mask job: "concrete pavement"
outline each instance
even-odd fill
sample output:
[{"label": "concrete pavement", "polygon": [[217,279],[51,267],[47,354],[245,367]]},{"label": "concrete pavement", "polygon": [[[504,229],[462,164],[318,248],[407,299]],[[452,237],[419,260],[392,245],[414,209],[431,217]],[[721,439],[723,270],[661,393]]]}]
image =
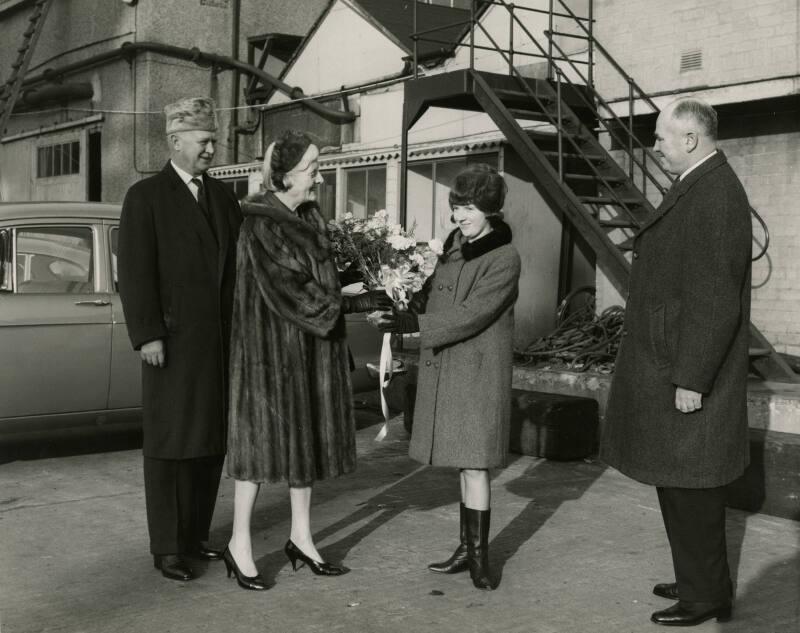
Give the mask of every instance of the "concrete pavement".
[{"label": "concrete pavement", "polygon": [[[284,485],[263,486],[253,521],[258,568],[275,586],[267,592],[246,592],[226,577],[222,562],[200,566],[203,576],[190,583],[169,582],[154,570],[148,554],[140,452],[135,450],[11,462],[0,465],[0,633],[69,632],[231,632],[304,633],[338,631],[349,633],[419,632],[634,633],[662,630],[648,621],[651,612],[669,605],[649,592],[655,582],[672,580],[671,563],[654,491],[592,461],[560,463],[519,456],[493,479],[492,561],[503,578],[495,592],[475,591],[467,575],[443,576],[427,572],[425,564],[448,555],[456,543],[458,527],[458,489],[455,471],[421,467],[407,457],[407,439],[398,418],[384,443],[373,442],[377,425],[358,431],[360,466],[355,474],[319,484],[314,491],[313,521],[318,544],[324,557],[350,566],[353,572],[340,578],[317,578],[304,568],[294,572],[281,552],[289,531],[288,496]],[[731,510],[728,522],[730,559],[738,590],[733,622],[707,622],[693,630],[732,633],[800,633],[800,522]],[[211,541],[223,546],[231,530],[233,481],[223,479]]]}]

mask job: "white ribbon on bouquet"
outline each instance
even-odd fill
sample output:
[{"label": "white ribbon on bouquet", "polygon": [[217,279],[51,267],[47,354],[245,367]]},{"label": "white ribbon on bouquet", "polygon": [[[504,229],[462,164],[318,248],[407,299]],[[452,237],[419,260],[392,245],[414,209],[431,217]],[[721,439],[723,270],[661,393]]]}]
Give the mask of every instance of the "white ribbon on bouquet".
[{"label": "white ribbon on bouquet", "polygon": [[391,347],[391,333],[386,332],[383,336],[381,352],[379,364],[379,383],[381,410],[384,418],[384,422],[375,438],[375,441],[383,441],[387,435],[388,431],[389,411],[385,395],[385,389],[389,384],[393,374],[393,357]]}]

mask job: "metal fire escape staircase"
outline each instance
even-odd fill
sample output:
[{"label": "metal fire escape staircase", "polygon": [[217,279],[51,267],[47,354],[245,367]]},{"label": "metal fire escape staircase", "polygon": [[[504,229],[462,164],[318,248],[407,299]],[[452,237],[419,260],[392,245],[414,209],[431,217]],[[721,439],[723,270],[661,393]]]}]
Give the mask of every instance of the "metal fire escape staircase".
[{"label": "metal fire escape staircase", "polygon": [[[588,17],[579,17],[561,0],[549,0],[549,9],[530,8],[500,0],[473,0],[470,20],[461,24],[469,28],[468,40],[458,45],[470,47],[470,68],[422,77],[417,74],[416,53],[414,80],[406,82],[403,123],[401,207],[405,213],[407,194],[408,131],[430,106],[482,111],[488,114],[529,169],[538,189],[553,210],[559,210],[594,251],[597,264],[624,297],[628,285],[634,236],[644,222],[656,212],[647,195],[648,188],[664,194],[672,180],[653,153],[636,136],[633,117],[636,105],[655,114],[659,111],[653,101],[594,38],[591,0]],[[765,379],[797,383],[798,377],[751,322],[751,366]],[[628,115],[621,119],[594,86],[593,70],[597,52],[628,85]],[[506,8],[509,17],[508,48],[503,48],[477,17],[483,4]],[[475,50],[489,51],[501,55],[508,67],[508,74],[482,72],[475,67]],[[542,59],[548,70],[544,79],[526,77],[515,64],[515,56]],[[526,11],[548,15],[549,25],[542,44],[519,16]],[[559,42],[574,37],[586,42],[585,58],[567,54]],[[415,14],[413,39],[438,42],[434,30],[418,31]],[[523,33],[534,48],[514,50],[514,33]],[[598,133],[605,133],[626,170],[598,139]],[[557,20],[570,26],[570,33],[552,28]],[[476,31],[486,43],[476,44]]]},{"label": "metal fire escape staircase", "polygon": [[29,23],[23,34],[22,42],[17,50],[17,58],[11,65],[11,72],[5,82],[0,87],[0,136],[4,133],[9,119],[17,99],[37,42],[42,31],[46,16],[53,0],[35,0],[33,10],[28,18]]}]

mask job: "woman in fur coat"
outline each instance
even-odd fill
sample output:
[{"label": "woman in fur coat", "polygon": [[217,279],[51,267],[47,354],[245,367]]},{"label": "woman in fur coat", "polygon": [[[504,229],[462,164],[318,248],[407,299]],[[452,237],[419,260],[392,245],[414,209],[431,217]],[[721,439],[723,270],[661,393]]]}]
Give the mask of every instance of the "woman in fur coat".
[{"label": "woman in fur coat", "polygon": [[323,561],[314,544],[310,528],[310,502],[313,481],[352,472],[356,464],[355,429],[343,313],[376,310],[391,304],[384,292],[372,292],[349,298],[343,297],[324,222],[315,203],[315,187],[322,182],[318,169],[318,149],[306,134],[288,131],[267,149],[263,178],[267,191],[247,197],[242,206],[244,219],[238,240],[237,275],[232,323],[230,404],[227,473],[235,479],[233,534],[224,555],[229,578],[233,572],[241,588],[257,590],[268,589],[253,560],[250,529],[251,515],[261,482],[288,481],[292,514],[291,533],[284,550],[294,569],[303,562],[317,575],[338,576],[349,570]]},{"label": "woman in fur coat", "polygon": [[482,590],[496,588],[489,569],[488,542],[490,512],[489,468],[505,466],[507,458],[511,401],[513,309],[518,293],[520,257],[511,243],[511,229],[501,218],[506,189],[504,179],[489,165],[479,164],[470,166],[456,176],[449,197],[453,222],[459,225],[446,240],[442,257],[423,291],[414,298],[409,311],[386,314],[378,327],[384,331],[420,333],[419,371],[410,456],[422,463],[459,468],[462,499],[460,510],[460,544],[448,560],[428,565],[431,571],[450,574],[469,570],[474,585]]}]

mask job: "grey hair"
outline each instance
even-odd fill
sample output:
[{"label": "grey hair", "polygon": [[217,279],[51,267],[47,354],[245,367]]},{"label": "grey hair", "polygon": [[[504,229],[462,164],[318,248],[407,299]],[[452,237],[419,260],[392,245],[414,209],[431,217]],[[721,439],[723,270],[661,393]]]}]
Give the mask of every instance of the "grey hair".
[{"label": "grey hair", "polygon": [[689,97],[678,100],[674,104],[672,114],[672,118],[678,119],[693,118],[701,127],[706,136],[715,141],[717,140],[718,132],[718,119],[717,114],[713,107],[702,100],[694,97]]}]

